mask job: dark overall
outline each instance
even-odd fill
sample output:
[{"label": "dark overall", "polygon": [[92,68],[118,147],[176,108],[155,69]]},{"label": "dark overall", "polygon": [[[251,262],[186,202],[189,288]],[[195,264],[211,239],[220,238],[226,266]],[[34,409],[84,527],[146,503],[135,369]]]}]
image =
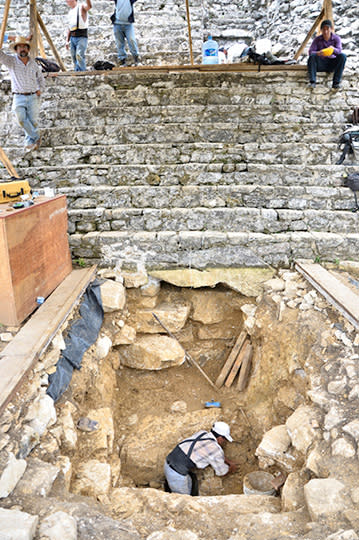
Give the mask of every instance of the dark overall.
[{"label": "dark overall", "polygon": [[[177,473],[184,476],[190,475],[192,480],[192,487],[191,496],[198,496],[198,481],[193,469],[195,469],[196,465],[190,458],[196,442],[200,440],[204,441],[209,440],[213,440],[213,438],[203,438],[207,435],[206,431],[194,439],[186,439],[180,442],[168,455],[166,459],[167,464]],[[187,453],[187,454],[181,449],[181,445],[188,442],[192,443]],[[166,491],[171,491],[166,480],[165,485]]]}]

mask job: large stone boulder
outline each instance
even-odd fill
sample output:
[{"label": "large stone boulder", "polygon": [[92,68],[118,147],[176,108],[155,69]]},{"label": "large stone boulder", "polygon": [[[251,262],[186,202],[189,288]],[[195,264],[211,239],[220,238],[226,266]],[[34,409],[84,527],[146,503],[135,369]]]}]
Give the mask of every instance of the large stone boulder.
[{"label": "large stone boulder", "polygon": [[311,479],[304,487],[305,500],[311,517],[313,521],[317,521],[320,519],[332,518],[336,515],[340,514],[347,506],[345,498],[342,493],[345,487],[344,484],[333,478],[328,478],[324,479]]},{"label": "large stone boulder", "polygon": [[319,428],[319,414],[313,407],[302,405],[287,419],[286,426],[292,442],[292,445],[300,452],[304,454],[316,439],[321,438],[321,432]]},{"label": "large stone boulder", "polygon": [[75,493],[88,496],[98,496],[105,495],[109,492],[111,485],[111,468],[109,464],[94,460],[89,460],[89,461],[81,463],[77,468],[72,485],[72,491]]},{"label": "large stone boulder", "polygon": [[13,490],[23,475],[25,471],[27,465],[25,459],[16,459],[13,453],[9,453],[3,450],[0,455],[0,498],[4,498],[8,496]]},{"label": "large stone boulder", "polygon": [[143,335],[138,337],[132,345],[120,347],[120,354],[121,362],[124,366],[140,369],[156,370],[181,365],[185,360],[185,352],[179,343],[174,339],[167,336],[159,335]]},{"label": "large stone boulder", "polygon": [[102,305],[105,312],[111,312],[123,309],[126,301],[126,292],[125,288],[122,283],[115,281],[111,280],[107,280],[100,285],[101,293]]},{"label": "large stone boulder", "polygon": [[166,332],[162,326],[157,322],[153,315],[154,312],[170,332],[175,333],[181,330],[184,326],[188,318],[190,310],[190,305],[186,304],[162,304],[153,309],[149,309],[137,310],[136,317],[136,331],[142,333],[162,333]]},{"label": "large stone boulder", "polygon": [[289,472],[292,471],[295,463],[295,457],[288,451],[291,445],[291,440],[285,425],[280,425],[274,427],[264,435],[260,444],[257,448],[255,453],[259,460],[259,464],[261,468],[266,468],[276,464],[282,467]]}]

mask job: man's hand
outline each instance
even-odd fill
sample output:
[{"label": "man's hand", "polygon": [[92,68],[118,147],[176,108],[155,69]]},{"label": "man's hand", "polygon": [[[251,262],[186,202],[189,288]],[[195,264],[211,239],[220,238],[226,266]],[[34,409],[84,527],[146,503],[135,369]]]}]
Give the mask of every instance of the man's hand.
[{"label": "man's hand", "polygon": [[229,469],[227,474],[230,474],[236,472],[238,468],[238,464],[235,462],[228,459],[225,459],[225,463],[229,466]]},{"label": "man's hand", "polygon": [[41,91],[39,90],[37,90],[36,93],[37,96],[40,96],[41,95]]}]

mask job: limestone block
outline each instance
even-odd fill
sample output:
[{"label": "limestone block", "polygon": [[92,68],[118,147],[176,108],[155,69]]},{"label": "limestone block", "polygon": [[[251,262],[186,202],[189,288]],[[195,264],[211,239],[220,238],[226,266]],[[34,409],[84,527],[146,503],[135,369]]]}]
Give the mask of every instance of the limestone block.
[{"label": "limestone block", "polygon": [[113,344],[114,346],[123,345],[128,345],[134,343],[136,336],[136,330],[132,326],[125,324],[121,329],[121,330],[114,335],[113,340]]},{"label": "limestone block", "polygon": [[154,532],[147,537],[147,540],[199,540],[199,536],[195,533],[187,529],[176,529],[175,531],[173,527],[169,527],[166,531],[166,529],[159,531]]},{"label": "limestone block", "polygon": [[358,540],[359,537],[353,529],[350,529],[346,530],[340,529],[340,530],[328,536],[327,536],[326,540]]},{"label": "limestone block", "polygon": [[148,276],[146,271],[144,269],[136,272],[129,272],[121,271],[121,275],[123,278],[125,287],[128,288],[138,288],[142,286],[147,284],[148,280]]},{"label": "limestone block", "polygon": [[25,418],[25,421],[41,436],[46,430],[51,425],[55,424],[57,417],[53,399],[49,395],[45,394],[37,397],[35,400],[30,406]]},{"label": "limestone block", "polygon": [[177,365],[181,365],[185,360],[185,354],[179,343],[174,339],[167,336],[159,335],[148,336],[144,335],[137,338],[133,345],[126,346],[122,346],[120,350],[121,363],[126,366],[138,369],[145,369],[154,370],[161,369]]},{"label": "limestone block", "polygon": [[33,449],[38,445],[40,440],[40,436],[38,432],[29,425],[24,425],[21,432],[21,438],[19,444],[19,449],[16,457],[24,458],[28,456]]},{"label": "limestone block", "polygon": [[156,309],[151,309],[137,310],[136,317],[136,328],[137,332],[146,333],[161,333],[165,332],[162,326],[157,322],[152,313],[155,313],[168,330],[175,333],[181,330],[184,326],[188,318],[190,310],[190,305],[186,304],[165,304],[165,303],[156,307]]},{"label": "limestone block", "polygon": [[345,509],[347,505],[345,499],[340,492],[344,489],[345,485],[334,478],[327,478],[325,479],[311,479],[304,487],[304,494],[309,513],[313,521],[315,521],[332,517],[341,512]]},{"label": "limestone block", "polygon": [[109,464],[100,462],[96,460],[90,460],[80,464],[77,468],[72,485],[72,491],[75,493],[88,496],[95,496],[108,494],[111,486],[111,468]]},{"label": "limestone block", "polygon": [[149,275],[147,283],[143,285],[140,287],[141,295],[147,297],[153,297],[157,296],[160,291],[160,280],[154,277],[150,276]]},{"label": "limestone block", "polygon": [[343,431],[344,431],[349,434],[358,442],[359,440],[359,419],[355,419],[347,424],[343,427]]},{"label": "limestone block", "polygon": [[36,458],[28,458],[26,471],[16,486],[14,493],[17,495],[23,496],[32,495],[44,497],[48,496],[51,490],[53,484],[57,477],[60,470],[58,466],[53,465]]},{"label": "limestone block", "polygon": [[185,401],[181,400],[173,402],[170,408],[171,412],[178,414],[185,414],[187,411],[187,404]]},{"label": "limestone block", "polygon": [[263,287],[265,291],[269,291],[278,292],[283,291],[285,287],[285,283],[283,279],[277,278],[273,278],[269,280],[265,282],[264,281]]},{"label": "limestone block", "polygon": [[273,465],[276,463],[288,471],[292,471],[295,463],[295,459],[288,450],[291,444],[291,440],[285,425],[280,425],[274,427],[266,433],[264,435],[261,442],[257,448],[255,454],[259,458],[260,466],[265,468]]},{"label": "limestone block", "polygon": [[310,445],[317,439],[320,437],[320,431],[318,430],[319,422],[319,413],[310,406],[302,405],[287,419],[286,426],[293,445],[297,450],[305,454]]},{"label": "limestone block", "polygon": [[122,473],[129,476],[138,484],[143,485],[155,480],[161,480],[163,475],[163,465],[166,456],[180,440],[202,429],[210,429],[214,421],[220,417],[221,409],[204,409],[198,411],[181,414],[169,414],[165,417],[148,416],[138,422],[134,428],[127,435],[122,447],[120,455],[122,466]]},{"label": "limestone block", "polygon": [[66,402],[62,408],[60,414],[58,423],[62,430],[61,437],[61,442],[66,450],[73,450],[76,448],[77,440],[77,433],[72,414],[77,410],[70,402]]},{"label": "limestone block", "polygon": [[345,418],[345,412],[340,408],[335,405],[333,405],[330,409],[326,415],[324,419],[324,428],[329,431],[335,427],[342,422]]},{"label": "limestone block", "polygon": [[123,309],[125,305],[126,299],[126,293],[125,288],[122,283],[116,281],[110,280],[106,280],[100,287],[101,291],[102,305],[105,312],[111,312]]},{"label": "limestone block", "polygon": [[99,337],[96,342],[96,356],[97,360],[101,360],[105,358],[109,353],[111,349],[112,345],[112,341],[108,336],[104,335]]},{"label": "limestone block", "polygon": [[355,456],[356,451],[354,446],[348,441],[343,437],[336,440],[332,443],[332,455],[335,456],[341,456],[346,458],[350,458]]},{"label": "limestone block", "polygon": [[18,482],[24,474],[26,467],[26,461],[23,459],[16,459],[15,455],[11,452],[9,453],[5,451],[0,453],[0,498],[6,498],[13,490],[16,486]]},{"label": "limestone block", "polygon": [[289,474],[282,489],[281,495],[282,507],[282,511],[285,512],[298,510],[300,508],[305,506],[304,490],[304,486],[306,482],[306,478],[305,480],[300,473],[295,472]]},{"label": "limestone block", "polygon": [[57,460],[56,461],[55,465],[58,466],[62,473],[63,474],[66,488],[69,492],[72,473],[72,463],[68,456],[59,456]]},{"label": "limestone block", "polygon": [[46,517],[41,523],[39,530],[40,536],[46,537],[49,540],[77,540],[77,523],[75,518],[68,514],[62,511],[58,511]]},{"label": "limestone block", "polygon": [[9,510],[0,508],[0,530],[6,540],[32,540],[35,536],[37,524],[39,519],[37,515],[33,515],[17,510]]},{"label": "limestone block", "polygon": [[82,436],[81,446],[90,454],[103,451],[106,455],[110,455],[113,451],[114,433],[114,428],[112,412],[110,408],[106,407],[102,408],[89,410],[87,416],[92,420],[99,422],[99,429],[93,432],[87,433]]}]

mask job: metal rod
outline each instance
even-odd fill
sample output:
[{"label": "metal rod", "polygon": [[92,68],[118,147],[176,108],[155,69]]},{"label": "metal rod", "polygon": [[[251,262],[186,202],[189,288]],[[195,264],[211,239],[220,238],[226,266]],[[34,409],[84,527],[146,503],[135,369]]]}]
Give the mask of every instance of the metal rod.
[{"label": "metal rod", "polygon": [[179,344],[183,350],[185,354],[185,358],[197,368],[210,384],[215,390],[219,390],[199,365],[189,354],[184,348],[182,345],[173,333],[169,330],[166,327],[160,320],[158,316],[154,313],[152,311],[152,314],[156,320],[158,322],[171,338],[176,340]]}]

